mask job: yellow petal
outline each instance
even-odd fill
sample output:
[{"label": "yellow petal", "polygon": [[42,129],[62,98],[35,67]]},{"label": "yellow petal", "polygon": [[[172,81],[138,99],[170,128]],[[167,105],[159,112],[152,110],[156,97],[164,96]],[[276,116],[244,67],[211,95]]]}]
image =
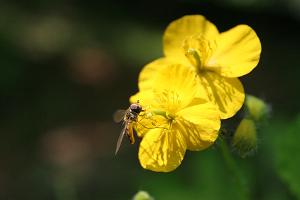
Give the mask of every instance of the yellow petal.
[{"label": "yellow petal", "polygon": [[180,119],[176,120],[178,128],[181,129],[181,132],[185,138],[187,145],[187,149],[192,150],[201,150],[206,148],[213,144],[217,137],[218,137],[218,133],[220,128],[220,118],[219,113],[215,106],[210,103],[203,103],[205,104],[200,104],[188,107],[178,112],[177,115]]},{"label": "yellow petal", "polygon": [[135,129],[139,137],[144,137],[145,134],[151,130],[156,129],[168,128],[168,123],[166,118],[160,115],[154,115],[148,111],[146,109],[146,111],[141,113],[138,117],[138,120],[136,124],[135,122]]},{"label": "yellow petal", "polygon": [[172,113],[185,107],[192,101],[197,92],[197,83],[198,81],[194,71],[192,68],[178,64],[176,65],[171,65],[167,66],[162,70],[158,73],[154,84],[153,85],[153,91],[155,95],[155,99],[158,105],[161,105],[161,108],[164,108],[164,110]]},{"label": "yellow petal", "polygon": [[[179,64],[172,64],[163,67],[155,72],[151,72],[150,67],[147,67],[146,71],[140,76],[144,77],[140,80],[140,92],[136,95],[130,98],[130,102],[136,102],[138,99],[142,105],[145,104],[152,108],[161,109],[167,112],[174,113],[188,105],[192,101],[194,97],[197,92],[197,78],[195,73],[193,69]],[[152,76],[149,75],[152,74]]]},{"label": "yellow petal", "polygon": [[152,129],[144,136],[140,144],[139,153],[139,157],[140,163],[143,168],[158,172],[168,172],[173,170],[177,168],[180,164],[184,157],[186,149],[186,144],[182,136],[179,131],[180,130],[174,129],[167,130],[165,129]]},{"label": "yellow petal", "polygon": [[147,107],[151,106],[153,103],[153,92],[150,90],[146,90],[143,92],[139,92],[131,96],[129,100],[131,102],[129,103],[134,103],[139,102],[139,103],[142,107],[144,109]]},{"label": "yellow petal", "polygon": [[188,15],[174,21],[170,23],[166,30],[164,34],[163,40],[164,54],[168,57],[174,57],[178,59],[178,60],[182,59],[186,59],[184,55],[183,48],[183,43],[186,38],[195,35],[200,35],[209,40],[213,40],[217,37],[219,33],[215,25],[210,22],[211,21],[206,20],[204,16],[198,15]]},{"label": "yellow petal", "polygon": [[217,72],[223,76],[228,77],[237,77],[245,75],[251,71],[255,68],[259,61],[261,50],[261,45],[260,41],[258,37],[253,29],[246,25],[239,25],[225,32],[220,34],[216,42],[217,43],[217,47],[207,64],[208,68]]},{"label": "yellow petal", "polygon": [[165,67],[171,64],[177,64],[171,61],[173,60],[171,60],[164,58],[160,58],[146,65],[141,71],[139,75],[138,86],[139,86],[139,90],[145,90],[152,89],[157,73]]},{"label": "yellow petal", "polygon": [[236,114],[237,111],[242,107],[245,97],[244,89],[241,83],[238,78],[228,78],[220,76],[216,73],[207,71],[208,72],[203,72],[198,75],[199,84],[198,85],[199,90],[197,96],[202,97],[206,96],[208,101],[214,103],[217,107],[220,113],[221,119],[226,119],[231,117]]},{"label": "yellow petal", "polygon": [[[139,75],[138,86],[139,86],[139,90],[143,91],[145,90],[152,89],[154,84],[156,81],[157,75],[160,73],[167,73],[168,70],[170,70],[171,66],[178,65],[178,64],[183,65],[185,64],[175,59],[169,58],[163,57],[165,58],[160,58],[151,62],[144,66]],[[168,66],[169,68],[167,69],[163,69]]]}]

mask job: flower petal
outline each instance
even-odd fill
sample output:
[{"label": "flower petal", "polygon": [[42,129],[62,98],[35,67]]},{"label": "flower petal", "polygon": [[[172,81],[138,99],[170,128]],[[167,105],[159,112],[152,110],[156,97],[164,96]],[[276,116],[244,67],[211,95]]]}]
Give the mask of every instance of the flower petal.
[{"label": "flower petal", "polygon": [[162,129],[156,128],[158,129],[153,129],[148,132],[143,138],[140,144],[139,153],[139,157],[140,163],[143,168],[158,172],[168,172],[173,170],[177,168],[180,164],[184,157],[186,149],[186,144],[184,140],[178,129],[169,129],[171,130]]},{"label": "flower petal", "polygon": [[212,56],[209,60],[207,64],[208,68],[215,71],[223,76],[228,77],[239,77],[245,75],[251,71],[255,68],[259,61],[261,50],[261,44],[259,39],[254,30],[250,27],[246,25],[239,25],[225,32],[220,34],[216,42],[217,43],[217,47]]},{"label": "flower petal", "polygon": [[171,60],[164,58],[160,58],[146,65],[141,71],[139,75],[138,85],[140,90],[144,91],[142,90],[152,89],[153,85],[153,84],[155,81],[156,74],[166,66],[170,65],[171,64],[177,64],[171,61],[173,60]]},{"label": "flower petal", "polygon": [[220,128],[220,118],[219,113],[215,106],[210,103],[203,103],[205,104],[200,104],[188,107],[178,112],[177,115],[181,118],[178,120],[176,120],[178,128],[182,130],[181,132],[185,138],[187,145],[187,149],[192,150],[201,150],[206,148],[213,144],[217,137],[218,137],[218,133]]},{"label": "flower petal", "polygon": [[[139,90],[143,91],[144,90],[152,89],[153,87],[153,85],[156,81],[157,74],[162,73],[168,73],[168,69],[169,70],[175,65],[184,65],[184,63],[179,61],[175,59],[163,57],[155,60],[152,62],[151,62],[144,66],[139,75],[138,86],[139,86]],[[167,69],[163,69],[168,66],[169,68]],[[188,65],[190,65],[189,62]]]},{"label": "flower petal", "polygon": [[131,102],[129,103],[134,103],[139,102],[139,103],[142,107],[143,109],[147,109],[147,107],[153,106],[153,92],[150,90],[144,90],[144,92],[139,92],[131,96],[129,100]]},{"label": "flower petal", "polygon": [[204,16],[198,15],[188,15],[174,21],[170,23],[166,30],[164,34],[163,40],[164,54],[167,56],[178,58],[178,60],[185,59],[184,53],[182,48],[184,40],[188,37],[195,35],[200,35],[209,40],[213,40],[217,37],[219,33],[215,25],[210,22],[211,21],[206,20]]},{"label": "flower petal", "polygon": [[139,99],[143,106],[143,102],[152,108],[163,109],[164,111],[174,113],[188,105],[193,99],[197,92],[197,78],[193,68],[188,67],[178,64],[173,64],[162,67],[158,70],[151,72],[152,66],[157,69],[157,65],[148,65],[144,71],[141,75],[140,84],[140,91],[136,96],[131,97],[130,101],[135,102]]},{"label": "flower petal", "polygon": [[160,115],[153,115],[153,114],[146,111],[144,112],[143,112],[139,115],[137,123],[135,123],[135,129],[139,137],[143,137],[146,133],[153,129],[157,129],[168,128],[168,122],[166,118]]},{"label": "flower petal", "polygon": [[157,99],[156,100],[159,105],[168,105],[169,109],[165,110],[171,112],[174,110],[179,110],[187,106],[193,99],[197,92],[197,83],[198,81],[194,71],[192,68],[178,64],[176,65],[171,65],[167,66],[162,70],[158,73],[154,84],[153,85],[153,91]]},{"label": "flower petal", "polygon": [[231,117],[236,114],[237,111],[242,107],[245,97],[244,89],[242,84],[238,78],[228,78],[220,76],[216,73],[207,71],[208,72],[203,72],[198,75],[199,84],[198,85],[199,90],[197,96],[202,97],[206,96],[208,101],[214,103],[217,107],[220,113],[221,119],[226,119]]}]

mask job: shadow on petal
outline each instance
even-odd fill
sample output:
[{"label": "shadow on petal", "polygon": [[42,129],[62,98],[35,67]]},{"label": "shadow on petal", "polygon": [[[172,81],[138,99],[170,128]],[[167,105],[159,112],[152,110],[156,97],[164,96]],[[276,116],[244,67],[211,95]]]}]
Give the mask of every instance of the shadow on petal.
[{"label": "shadow on petal", "polygon": [[199,84],[201,88],[201,92],[206,94],[210,102],[214,102],[217,106],[220,112],[221,119],[226,119],[232,117],[242,106],[244,102],[245,96],[244,89],[242,84],[238,78],[229,78],[223,77],[213,72],[209,71],[207,72],[203,72],[198,75],[199,79]]}]

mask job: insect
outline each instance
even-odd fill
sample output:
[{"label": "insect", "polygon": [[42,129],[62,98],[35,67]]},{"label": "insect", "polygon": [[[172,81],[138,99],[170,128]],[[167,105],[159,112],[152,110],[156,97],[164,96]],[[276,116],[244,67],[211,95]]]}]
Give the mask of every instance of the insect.
[{"label": "insect", "polygon": [[131,104],[127,110],[118,110],[114,115],[114,120],[115,122],[119,122],[123,121],[123,128],[117,141],[117,147],[116,145],[115,156],[117,153],[121,145],[124,135],[127,135],[131,144],[134,144],[135,140],[133,130],[133,123],[136,122],[137,122],[140,112],[144,111],[138,101],[137,103],[135,103]]}]

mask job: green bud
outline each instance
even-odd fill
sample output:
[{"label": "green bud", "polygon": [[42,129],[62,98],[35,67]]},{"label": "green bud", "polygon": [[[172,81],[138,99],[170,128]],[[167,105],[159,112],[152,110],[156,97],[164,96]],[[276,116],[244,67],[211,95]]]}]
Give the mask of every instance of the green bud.
[{"label": "green bud", "polygon": [[268,114],[269,110],[270,110],[268,105],[262,100],[258,98],[251,95],[247,95],[246,98],[245,104],[250,118],[255,119],[253,120],[258,121],[260,120]]},{"label": "green bud", "polygon": [[241,157],[245,157],[256,151],[257,145],[257,140],[256,127],[255,122],[251,119],[244,118],[240,123],[237,128],[234,134],[232,141],[232,145],[234,149],[238,152]]},{"label": "green bud", "polygon": [[132,200],[155,200],[145,191],[139,191],[139,192],[135,194]]}]

